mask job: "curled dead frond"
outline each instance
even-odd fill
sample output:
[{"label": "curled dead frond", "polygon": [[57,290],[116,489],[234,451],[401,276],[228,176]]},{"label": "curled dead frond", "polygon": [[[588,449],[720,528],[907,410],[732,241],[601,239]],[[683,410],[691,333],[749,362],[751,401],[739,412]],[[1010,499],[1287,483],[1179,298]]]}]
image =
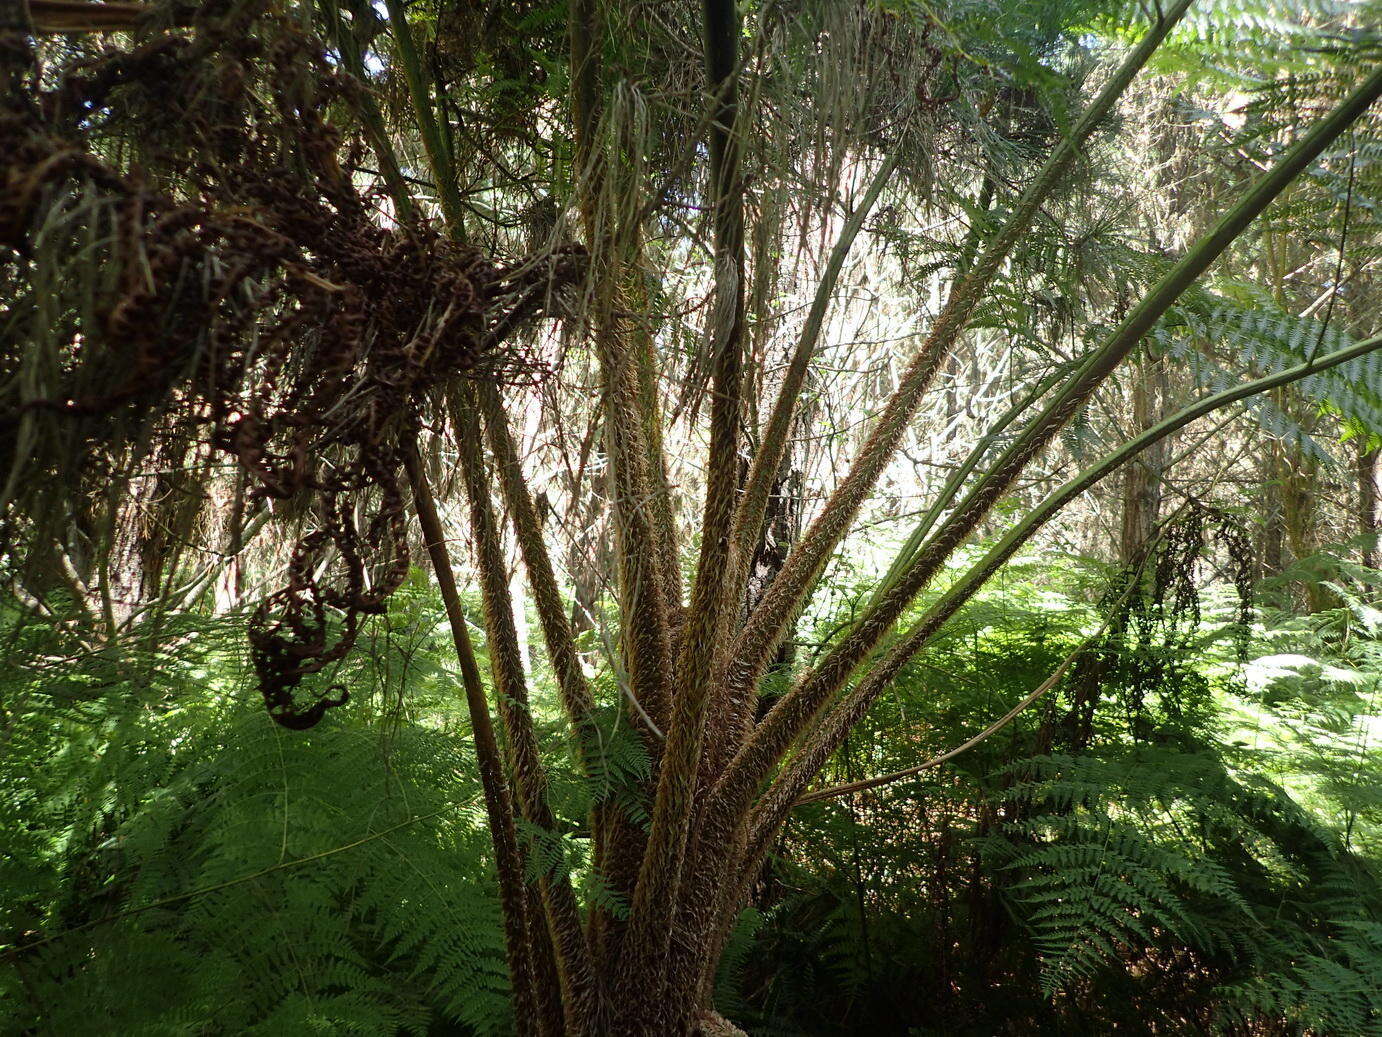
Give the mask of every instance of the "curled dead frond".
[{"label": "curled dead frond", "polygon": [[[0,110],[0,280],[7,288],[0,345],[0,444],[4,543],[10,551],[44,522],[71,520],[94,481],[119,478],[121,464],[172,443],[209,449],[230,457],[244,475],[250,502],[284,501],[315,522],[293,549],[287,585],[256,610],[249,632],[262,690],[275,720],[292,727],[310,726],[345,695],[297,710],[291,689],[351,649],[361,616],[379,612],[408,571],[399,443],[410,441],[432,394],[456,377],[506,379],[533,373],[534,359],[504,345],[521,321],[550,310],[557,290],[580,276],[583,252],[568,247],[505,266],[422,223],[389,226],[342,168],[342,139],[324,117],[333,105],[349,104],[356,85],[331,67],[320,44],[273,3],[207,4],[189,36],[168,35],[44,74],[45,90],[10,93]],[[146,111],[148,170],[124,164],[92,141],[91,124],[120,125]]]}]

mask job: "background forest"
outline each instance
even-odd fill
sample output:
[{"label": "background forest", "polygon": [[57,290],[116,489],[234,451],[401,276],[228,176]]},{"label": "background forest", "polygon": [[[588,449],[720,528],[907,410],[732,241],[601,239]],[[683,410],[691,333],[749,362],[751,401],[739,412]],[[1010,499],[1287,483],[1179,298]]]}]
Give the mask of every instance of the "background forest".
[{"label": "background forest", "polygon": [[[0,27],[0,1032],[20,1034],[578,1033],[837,1034],[1382,1034],[1382,319],[1382,6],[1375,0],[746,0],[740,4],[521,0],[23,0]],[[759,743],[796,722],[746,790],[760,805],[720,839],[714,813]],[[871,478],[821,553],[812,550],[862,466]],[[948,333],[923,386],[910,365]]]}]

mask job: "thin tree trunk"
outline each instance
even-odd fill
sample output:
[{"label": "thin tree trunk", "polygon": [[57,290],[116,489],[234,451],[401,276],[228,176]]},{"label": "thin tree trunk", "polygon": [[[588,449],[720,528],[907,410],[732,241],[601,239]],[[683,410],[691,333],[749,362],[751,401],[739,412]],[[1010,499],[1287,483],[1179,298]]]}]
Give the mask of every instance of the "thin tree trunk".
[{"label": "thin tree trunk", "polygon": [[1282,447],[1278,441],[1272,439],[1265,460],[1262,487],[1263,520],[1261,540],[1259,572],[1260,578],[1277,577],[1284,571],[1284,505],[1282,497],[1282,482],[1285,465]]},{"label": "thin tree trunk", "polygon": [[[1169,441],[1161,441],[1142,453],[1123,473],[1121,524],[1118,555],[1119,563],[1126,567],[1135,563],[1156,526],[1161,501],[1163,476]],[[1163,416],[1168,394],[1168,379],[1164,358],[1150,357],[1144,352],[1134,372],[1131,390],[1134,431],[1140,433],[1158,423]]]},{"label": "thin tree trunk", "polygon": [[1380,450],[1375,446],[1370,446],[1364,441],[1360,441],[1357,457],[1356,468],[1358,495],[1358,510],[1357,515],[1359,534],[1363,541],[1361,560],[1365,567],[1376,568],[1378,555],[1377,537],[1378,533],[1377,509],[1379,492],[1378,478]]},{"label": "thin tree trunk", "polygon": [[[1297,447],[1287,450],[1289,460],[1282,473],[1283,529],[1287,546],[1294,561],[1298,563],[1318,553],[1320,547],[1318,532],[1318,497],[1320,486],[1319,462],[1314,458],[1305,456]],[[1328,608],[1333,604],[1333,597],[1321,582],[1307,574],[1300,582],[1305,605],[1312,614]]]}]

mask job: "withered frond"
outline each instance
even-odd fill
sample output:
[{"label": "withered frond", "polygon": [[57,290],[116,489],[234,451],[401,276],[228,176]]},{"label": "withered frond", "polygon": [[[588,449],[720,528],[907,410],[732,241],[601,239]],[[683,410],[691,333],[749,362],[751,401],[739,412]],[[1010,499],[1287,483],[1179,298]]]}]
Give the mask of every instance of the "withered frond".
[{"label": "withered frond", "polygon": [[[556,289],[580,276],[583,252],[573,247],[505,266],[421,222],[393,224],[343,170],[346,144],[325,118],[334,106],[349,105],[359,84],[336,72],[320,43],[272,2],[207,4],[187,35],[164,33],[140,44],[46,69],[41,83],[9,93],[0,110],[0,285],[0,521],[6,550],[21,565],[26,542],[68,539],[67,526],[150,459],[173,465],[210,451],[239,467],[252,509],[276,499],[311,517],[313,527],[292,549],[288,583],[257,611],[250,632],[262,689],[276,719],[291,726],[315,723],[325,705],[296,710],[291,689],[350,650],[361,616],[377,612],[407,574],[408,558],[399,448],[414,436],[430,396],[454,378],[510,378],[533,363],[505,344],[521,321],[549,309]],[[9,39],[9,80],[26,85],[23,42]],[[117,135],[139,126],[131,142]]]}]

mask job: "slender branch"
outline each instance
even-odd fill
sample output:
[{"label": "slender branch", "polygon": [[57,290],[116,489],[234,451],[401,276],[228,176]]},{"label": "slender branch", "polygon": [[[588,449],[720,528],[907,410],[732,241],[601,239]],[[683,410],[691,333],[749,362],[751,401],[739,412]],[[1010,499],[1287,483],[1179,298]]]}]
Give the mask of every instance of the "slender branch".
[{"label": "slender branch", "polygon": [[[678,532],[663,431],[664,422],[659,394],[660,371],[656,344],[646,318],[639,326],[634,360],[639,392],[639,403],[646,448],[646,462],[650,482],[651,504],[664,597],[671,615],[676,617],[681,615],[682,585],[678,546]],[[647,313],[647,291],[640,286],[639,294],[640,312]],[[635,255],[641,248],[641,243],[635,246]]]},{"label": "slender branch", "polygon": [[[601,129],[600,78],[603,70],[599,49],[601,26],[596,0],[571,0],[569,22],[571,54],[576,194],[591,254],[592,325],[596,357],[599,364],[616,529],[623,649],[632,695],[658,726],[667,726],[673,658],[671,616],[677,606],[666,569],[668,536],[659,526],[651,464],[652,442],[647,423],[653,412],[642,404],[639,365],[621,297],[626,294],[623,281],[637,235],[636,206],[609,197],[620,189],[609,171],[640,148],[611,146],[602,153],[598,147]],[[640,719],[636,719],[653,760],[659,759],[663,745]],[[626,176],[637,185],[642,175],[636,170]]]},{"label": "slender branch", "polygon": [[578,169],[586,164],[580,153],[589,151],[594,139],[599,110],[599,87],[602,68],[599,53],[600,25],[598,0],[570,0],[568,16],[572,94],[571,104]]},{"label": "slender branch", "polygon": [[968,478],[1008,427],[1072,371],[1072,365],[1061,365],[1053,370],[1017,403],[1002,415],[972,449],[962,464],[949,476],[936,499],[923,515],[865,605],[865,612],[876,606],[886,591],[892,588],[909,568],[926,537],[957,496]]},{"label": "slender branch", "polygon": [[1056,670],[1034,690],[1017,703],[1012,709],[982,731],[954,748],[915,765],[880,776],[839,785],[804,794],[796,799],[795,807],[885,786],[932,769],[972,748],[1002,730],[1046,693],[1058,684],[1070,667],[1092,642],[1092,638],[1083,642],[1065,658]]},{"label": "slender branch", "polygon": [[927,771],[958,756],[1001,731],[1049,691],[1057,686],[1076,661],[1107,632],[1114,620],[1118,609],[1137,585],[1136,580],[1129,580],[1128,586],[1109,610],[1109,614],[1097,630],[1084,639],[1066,656],[1046,679],[1005,714],[980,732],[960,744],[921,763],[884,775],[829,787],[804,794],[796,799],[794,807],[884,786]]},{"label": "slender branch", "polygon": [[495,386],[483,381],[475,389],[484,422],[486,439],[496,463],[501,491],[514,526],[517,542],[523,558],[550,661],[556,676],[563,707],[578,739],[584,773],[589,778],[592,774],[589,756],[592,746],[589,741],[595,735],[593,714],[594,699],[581,666],[568,616],[563,603],[530,490],[524,476],[503,403]]},{"label": "slender branch", "polygon": [[[861,228],[898,166],[901,155],[900,143],[883,161],[843,227],[827,261],[750,470],[734,517],[730,561],[724,592],[727,603],[736,604],[743,599],[756,544],[761,533],[773,485],[789,443],[790,430],[804,383],[843,267]],[[717,683],[721,700],[714,711],[722,725],[711,746],[712,756],[707,762],[709,776],[716,777],[747,733],[752,698],[744,682],[727,683],[720,674]]]},{"label": "slender branch", "polygon": [[[713,304],[708,332],[713,366],[710,445],[701,549],[685,642],[694,645],[694,635],[714,632],[713,628],[697,630],[723,597],[725,564],[731,557],[729,550],[738,481],[745,300],[745,223],[741,163],[742,149],[737,79],[739,19],[735,0],[704,0],[704,16],[707,87],[714,104],[709,137],[714,264]],[[696,646],[696,656],[703,656],[703,643]]]},{"label": "slender branch", "polygon": [[373,93],[368,86],[368,78],[359,41],[350,27],[346,26],[340,12],[340,0],[321,0],[319,4],[346,69],[362,86],[351,98],[366,134],[378,158],[381,177],[402,221],[410,221],[415,216],[415,208],[383,118]]},{"label": "slender branch", "polygon": [[752,463],[735,516],[734,537],[740,564],[734,575],[742,582],[746,579],[754,545],[760,532],[772,486],[786,450],[793,416],[842,270],[858,234],[896,169],[902,155],[899,144],[881,163],[863,196],[850,214],[833,246],[816,288],[812,302]]}]

